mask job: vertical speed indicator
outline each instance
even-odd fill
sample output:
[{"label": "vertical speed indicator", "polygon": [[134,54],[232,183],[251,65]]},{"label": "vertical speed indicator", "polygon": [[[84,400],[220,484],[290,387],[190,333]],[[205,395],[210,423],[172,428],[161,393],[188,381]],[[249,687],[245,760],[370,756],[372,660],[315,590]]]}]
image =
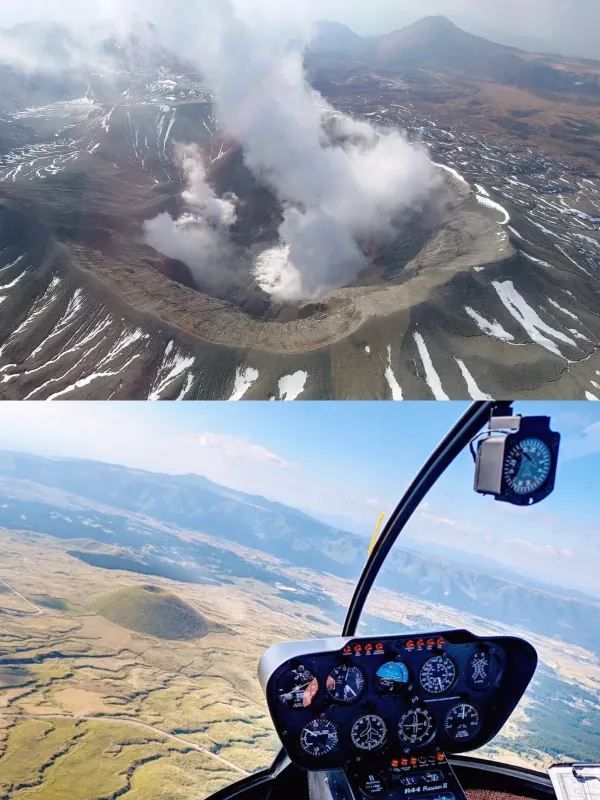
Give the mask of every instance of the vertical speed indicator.
[{"label": "vertical speed indicator", "polygon": [[459,703],[451,708],[446,715],[444,722],[444,730],[448,737],[457,742],[473,739],[479,732],[482,726],[481,715],[477,708],[469,703]]}]

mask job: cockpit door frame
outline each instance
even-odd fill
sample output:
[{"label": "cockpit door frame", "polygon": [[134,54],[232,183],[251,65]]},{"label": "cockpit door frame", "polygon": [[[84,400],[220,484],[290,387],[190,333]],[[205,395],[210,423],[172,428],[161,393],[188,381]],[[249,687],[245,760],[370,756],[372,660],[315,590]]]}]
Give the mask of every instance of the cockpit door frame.
[{"label": "cockpit door frame", "polygon": [[365,604],[374,582],[390,551],[397,539],[420,504],[433,486],[445,471],[481,430],[496,409],[507,404],[494,401],[478,401],[471,404],[466,411],[431,454],[405,493],[386,525],[370,554],[355,589],[347,614],[342,634],[344,636],[354,636]]}]

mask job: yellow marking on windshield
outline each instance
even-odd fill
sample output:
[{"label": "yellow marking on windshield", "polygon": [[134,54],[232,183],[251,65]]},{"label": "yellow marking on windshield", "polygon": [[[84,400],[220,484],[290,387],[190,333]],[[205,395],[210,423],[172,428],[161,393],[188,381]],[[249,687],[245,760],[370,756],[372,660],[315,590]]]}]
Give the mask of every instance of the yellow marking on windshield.
[{"label": "yellow marking on windshield", "polygon": [[386,517],[386,513],[381,513],[377,521],[373,535],[371,539],[369,547],[368,554],[370,556],[372,552],[379,537],[382,525]]}]

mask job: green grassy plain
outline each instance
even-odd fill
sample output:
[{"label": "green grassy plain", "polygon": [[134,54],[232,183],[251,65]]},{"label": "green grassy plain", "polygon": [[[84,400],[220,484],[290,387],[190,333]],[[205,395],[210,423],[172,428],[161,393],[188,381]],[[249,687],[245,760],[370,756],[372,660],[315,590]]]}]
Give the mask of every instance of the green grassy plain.
[{"label": "green grassy plain", "polygon": [[[152,578],[151,593],[147,576],[95,567],[67,554],[67,543],[46,536],[1,532],[3,556],[0,573],[0,681],[0,800],[96,800],[117,797],[127,800],[200,800],[271,762],[279,747],[256,675],[257,662],[267,646],[287,638],[315,638],[338,633],[338,626],[316,603],[294,601],[293,593],[281,594],[276,586],[249,579],[201,585],[179,583],[165,578]],[[467,627],[475,633],[517,633],[532,641],[541,659],[535,684],[506,726],[484,754],[504,761],[542,768],[559,757],[561,720],[579,702],[579,738],[564,743],[580,749],[563,755],[584,758],[596,745],[593,738],[600,687],[600,660],[591,652],[496,623],[382,589],[374,589],[365,612],[381,632]],[[279,564],[280,573],[343,605],[350,601],[353,582]],[[136,607],[147,597],[167,602],[167,612],[157,628],[140,627]],[[174,611],[186,638],[163,638]],[[555,731],[546,711],[554,707]],[[199,627],[188,626],[189,619],[203,621]],[[113,621],[96,612],[107,613],[107,601]]]},{"label": "green grassy plain", "polygon": [[[269,763],[279,748],[255,674],[260,653],[289,630],[304,637],[331,632],[331,621],[309,603],[295,604],[278,596],[277,589],[255,581],[197,586],[155,578],[150,592],[148,579],[125,572],[101,570],[69,556],[61,541],[39,536],[2,533],[3,559],[1,578],[10,575],[9,586],[34,605],[6,589],[0,596],[1,619],[0,632],[0,798],[14,800],[92,800],[117,796],[126,800],[174,800],[205,797]],[[148,596],[162,614],[158,628],[152,628],[139,612]],[[175,622],[175,638],[164,638]],[[161,637],[133,629],[153,630]]]}]

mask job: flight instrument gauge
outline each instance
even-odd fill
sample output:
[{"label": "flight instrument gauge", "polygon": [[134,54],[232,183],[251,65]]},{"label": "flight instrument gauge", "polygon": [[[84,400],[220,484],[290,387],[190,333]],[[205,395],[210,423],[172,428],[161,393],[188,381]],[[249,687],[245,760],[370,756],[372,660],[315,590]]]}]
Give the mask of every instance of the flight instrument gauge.
[{"label": "flight instrument gauge", "polygon": [[453,706],[446,715],[444,722],[444,730],[448,737],[458,742],[469,740],[475,737],[481,729],[482,725],[480,714],[476,707],[468,703],[460,703]]},{"label": "flight instrument gauge", "polygon": [[453,661],[447,655],[439,655],[431,658],[422,666],[419,675],[420,684],[424,690],[431,694],[440,694],[446,691],[454,684],[456,677],[456,668]]},{"label": "flight instrument gauge", "polygon": [[325,756],[331,753],[337,748],[339,739],[337,727],[330,721],[323,717],[310,721],[302,730],[300,736],[300,743],[302,748],[307,754],[316,758]]},{"label": "flight instrument gauge", "polygon": [[354,722],[351,731],[351,738],[354,745],[357,749],[367,751],[373,751],[379,748],[384,744],[387,733],[387,728],[385,722],[380,716],[373,714],[369,714],[361,717]]},{"label": "flight instrument gauge", "polygon": [[331,671],[326,680],[326,688],[330,697],[340,703],[351,704],[358,700],[365,686],[365,679],[363,673],[358,666],[348,665],[340,665]]},{"label": "flight instrument gauge", "polygon": [[514,444],[507,452],[504,465],[504,477],[508,488],[518,495],[531,495],[538,491],[546,482],[550,475],[552,467],[552,455],[549,447],[542,439],[535,437],[528,437]]},{"label": "flight instrument gauge", "polygon": [[398,693],[407,687],[409,680],[409,673],[406,664],[401,661],[388,661],[381,665],[377,671],[376,675],[377,681],[376,683],[378,691],[382,693]]},{"label": "flight instrument gauge", "polygon": [[398,726],[398,732],[400,740],[406,744],[415,745],[425,744],[432,736],[434,729],[434,725],[433,720],[429,712],[425,709],[418,707],[410,710],[401,717]]},{"label": "flight instrument gauge", "polygon": [[470,687],[476,690],[483,690],[491,687],[497,681],[499,669],[497,657],[487,648],[481,647],[473,653],[468,662],[465,670],[467,681]]},{"label": "flight instrument gauge", "polygon": [[318,681],[312,672],[303,665],[299,664],[294,668],[285,673],[280,679],[278,684],[279,698],[282,703],[289,708],[294,709],[300,709],[309,707],[318,691],[319,686]]}]

